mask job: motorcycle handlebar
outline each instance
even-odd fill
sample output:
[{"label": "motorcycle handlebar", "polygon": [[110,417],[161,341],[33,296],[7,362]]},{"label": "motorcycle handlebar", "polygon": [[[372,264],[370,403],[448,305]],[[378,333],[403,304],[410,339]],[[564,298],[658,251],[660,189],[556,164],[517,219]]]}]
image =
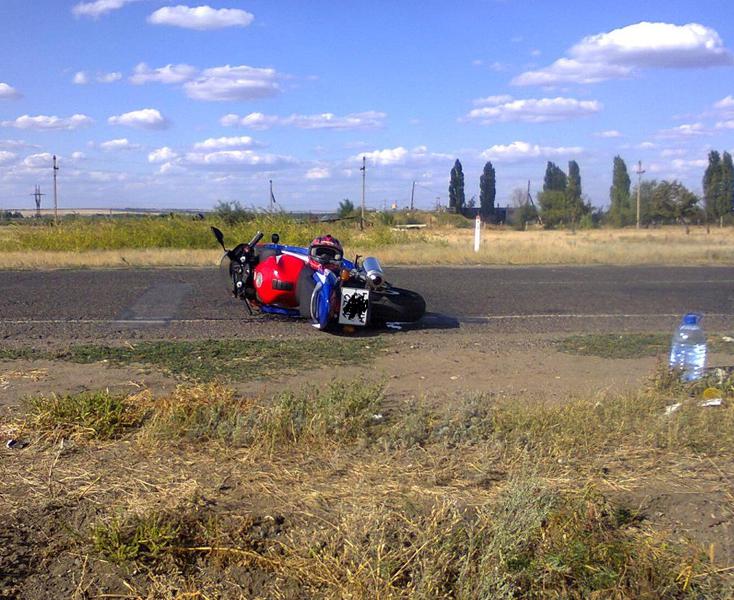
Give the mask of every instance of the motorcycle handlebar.
[{"label": "motorcycle handlebar", "polygon": [[252,248],[262,239],[264,235],[262,231],[257,231],[255,235],[250,242],[247,243],[248,247]]}]

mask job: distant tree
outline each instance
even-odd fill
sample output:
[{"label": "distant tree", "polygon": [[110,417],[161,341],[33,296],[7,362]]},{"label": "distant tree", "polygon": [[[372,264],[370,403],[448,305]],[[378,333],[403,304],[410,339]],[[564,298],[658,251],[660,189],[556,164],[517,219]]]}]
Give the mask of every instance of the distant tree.
[{"label": "distant tree", "polygon": [[609,221],[614,226],[621,227],[631,222],[630,184],[631,183],[625,162],[620,156],[615,156],[613,166],[613,178],[612,185],[610,189],[610,198]]},{"label": "distant tree", "polygon": [[734,166],[731,154],[725,151],[722,156],[721,169],[721,190],[717,206],[721,216],[720,219],[723,224],[723,217],[732,213],[734,209]]},{"label": "distant tree", "polygon": [[544,182],[543,191],[565,191],[567,186],[567,176],[559,167],[552,162],[548,161],[546,171],[544,178]]},{"label": "distant tree", "polygon": [[480,177],[480,214],[483,220],[490,220],[493,218],[495,211],[496,187],[496,177],[495,170],[491,162],[487,162],[484,167],[482,175]]},{"label": "distant tree", "polygon": [[565,190],[544,190],[538,194],[538,202],[543,221],[543,225],[547,228],[553,228],[564,224],[570,222],[570,215],[567,198]]},{"label": "distant tree", "polygon": [[543,191],[538,194],[538,201],[544,225],[548,229],[571,221],[571,213],[569,206],[567,195],[567,189],[568,179],[565,173],[556,165],[552,162],[548,162],[545,173]]},{"label": "distant tree", "polygon": [[253,218],[253,214],[245,209],[240,203],[239,201],[219,201],[215,206],[213,212],[216,217],[224,221],[226,224],[231,225],[251,220]]},{"label": "distant tree", "polygon": [[687,225],[693,218],[700,217],[699,198],[678,181],[670,181],[653,182],[650,204],[646,209],[646,213],[656,222],[679,222]]},{"label": "distant tree", "polygon": [[339,204],[337,211],[337,215],[341,218],[345,218],[351,216],[355,210],[355,206],[348,198],[344,198]]},{"label": "distant tree", "polygon": [[527,191],[523,188],[515,188],[512,193],[510,201],[514,209],[512,217],[512,222],[517,229],[524,229],[529,222],[537,221],[538,215],[536,208],[529,201]]},{"label": "distant tree", "polygon": [[720,194],[722,169],[721,170],[722,163],[719,151],[711,150],[708,156],[708,165],[704,173],[702,185],[703,189],[704,207],[707,221],[711,218],[719,218],[717,207]]},{"label": "distant tree", "polygon": [[454,166],[451,170],[450,176],[449,193],[449,208],[454,210],[457,213],[462,213],[465,205],[464,180],[463,168],[459,159],[456,159]]},{"label": "distant tree", "polygon": [[[641,224],[646,226],[658,224],[663,220],[661,216],[655,212],[653,204],[653,193],[658,183],[656,180],[646,180],[641,182],[639,187],[640,191],[640,218]],[[636,197],[637,193],[637,187],[636,185],[632,195]]]},{"label": "distant tree", "polygon": [[574,159],[569,162],[569,169],[566,188],[566,196],[567,206],[571,223],[574,228],[582,216],[591,211],[590,205],[585,204],[582,198],[582,194],[580,168]]}]

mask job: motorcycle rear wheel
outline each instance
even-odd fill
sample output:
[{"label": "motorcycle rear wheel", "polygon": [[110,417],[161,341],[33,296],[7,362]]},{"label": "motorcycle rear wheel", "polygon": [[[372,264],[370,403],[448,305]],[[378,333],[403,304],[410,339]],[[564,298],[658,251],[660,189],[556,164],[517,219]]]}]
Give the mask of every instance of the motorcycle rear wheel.
[{"label": "motorcycle rear wheel", "polygon": [[396,287],[390,287],[384,290],[370,291],[370,321],[373,325],[380,326],[390,322],[416,322],[425,314],[426,303],[422,296],[414,291]]}]

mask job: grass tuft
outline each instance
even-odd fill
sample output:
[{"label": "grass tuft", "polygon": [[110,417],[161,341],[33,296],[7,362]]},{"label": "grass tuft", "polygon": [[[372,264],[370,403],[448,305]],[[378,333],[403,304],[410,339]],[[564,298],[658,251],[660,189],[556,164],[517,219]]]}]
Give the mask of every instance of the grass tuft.
[{"label": "grass tuft", "polygon": [[161,369],[174,375],[181,375],[196,381],[242,381],[310,368],[325,364],[340,365],[365,360],[372,356],[378,345],[374,343],[366,344],[356,340],[319,339],[301,340],[221,340],[141,342],[131,347],[112,347],[92,345],[81,345],[73,346],[59,358],[78,363],[90,363],[107,360],[116,364],[142,363]]},{"label": "grass tuft", "polygon": [[340,442],[344,443],[368,437],[383,394],[383,386],[356,382],[335,382],[323,389],[311,388],[278,394],[269,404],[237,397],[228,389],[215,384],[195,387],[181,386],[172,394],[156,401],[144,432],[154,438],[193,441],[215,441],[231,447],[244,447],[259,446],[270,449],[299,445],[318,446]]},{"label": "grass tuft", "polygon": [[[614,359],[628,359],[668,355],[672,335],[657,333],[626,333],[624,334],[590,334],[569,336],[556,342],[556,346],[560,351],[572,354]],[[725,352],[734,353],[734,342],[728,341],[732,338],[714,335],[708,335],[708,345],[709,352]]]},{"label": "grass tuft", "polygon": [[132,396],[111,393],[107,390],[48,397],[35,397],[27,400],[27,418],[26,425],[37,431],[58,437],[78,437],[102,440],[117,438],[141,424],[145,413],[141,405],[149,399],[149,394],[145,392]]},{"label": "grass tuft", "polygon": [[98,522],[92,526],[91,539],[95,551],[103,558],[117,564],[123,564],[132,562],[141,563],[152,563],[161,559],[171,548],[180,535],[181,527],[170,516],[156,513],[152,513],[141,517],[131,517],[125,520],[116,515],[107,521]]}]

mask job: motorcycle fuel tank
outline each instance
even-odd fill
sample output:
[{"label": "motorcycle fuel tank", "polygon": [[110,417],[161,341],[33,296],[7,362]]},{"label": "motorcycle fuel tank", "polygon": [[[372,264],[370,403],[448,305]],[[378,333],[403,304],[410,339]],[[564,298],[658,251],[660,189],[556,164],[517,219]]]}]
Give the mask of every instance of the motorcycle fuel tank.
[{"label": "motorcycle fuel tank", "polygon": [[268,257],[257,265],[254,270],[254,284],[258,301],[263,304],[280,306],[289,308],[298,307],[298,300],[296,294],[296,284],[305,263],[302,259],[288,254],[280,254],[280,255]]}]

